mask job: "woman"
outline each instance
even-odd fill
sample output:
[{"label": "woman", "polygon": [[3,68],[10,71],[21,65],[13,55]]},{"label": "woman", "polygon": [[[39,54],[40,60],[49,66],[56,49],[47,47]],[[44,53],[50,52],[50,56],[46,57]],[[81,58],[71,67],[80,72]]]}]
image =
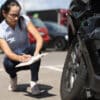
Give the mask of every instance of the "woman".
[{"label": "woman", "polygon": [[[21,7],[20,6],[16,0],[8,0],[2,5],[1,9],[0,18],[1,18],[0,31],[0,46],[3,51],[4,51],[5,55],[4,62],[3,62],[5,70],[9,74],[11,81],[9,86],[8,89],[13,91],[16,90],[17,84],[17,71],[18,71],[22,68],[19,68],[19,69],[15,67],[18,63],[23,62],[25,62],[31,59],[31,56],[34,55],[34,56],[38,55],[42,47],[43,43],[42,37],[40,36],[38,32],[27,17],[25,16],[20,16]],[[32,94],[39,94],[40,92],[37,83],[38,79],[38,75],[40,63],[40,60],[35,63],[27,67],[28,68],[30,68],[31,74],[31,80],[30,84],[32,92]],[[30,33],[35,37],[36,41],[37,41],[35,46],[31,46],[29,42],[27,33]]]}]

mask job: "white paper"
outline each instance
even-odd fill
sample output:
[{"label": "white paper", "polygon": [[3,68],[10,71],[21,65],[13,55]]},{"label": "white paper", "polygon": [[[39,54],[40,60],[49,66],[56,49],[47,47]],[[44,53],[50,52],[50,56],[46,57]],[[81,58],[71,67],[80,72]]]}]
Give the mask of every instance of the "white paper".
[{"label": "white paper", "polygon": [[36,56],[32,56],[32,57],[28,62],[24,62],[20,63],[17,65],[16,66],[16,67],[27,66],[37,61],[42,58],[42,57],[47,55],[47,53],[41,53],[43,54],[39,54]]}]

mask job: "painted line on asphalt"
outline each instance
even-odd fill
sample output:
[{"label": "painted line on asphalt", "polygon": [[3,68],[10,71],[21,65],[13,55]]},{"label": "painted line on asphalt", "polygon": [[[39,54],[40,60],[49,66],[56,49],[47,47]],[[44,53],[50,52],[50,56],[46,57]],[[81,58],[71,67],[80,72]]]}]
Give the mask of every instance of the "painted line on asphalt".
[{"label": "painted line on asphalt", "polygon": [[41,66],[41,68],[45,68],[50,69],[56,71],[61,72],[64,71],[60,68],[59,68],[52,66]]},{"label": "painted line on asphalt", "polygon": [[2,68],[0,68],[0,71],[4,71],[4,69]]}]

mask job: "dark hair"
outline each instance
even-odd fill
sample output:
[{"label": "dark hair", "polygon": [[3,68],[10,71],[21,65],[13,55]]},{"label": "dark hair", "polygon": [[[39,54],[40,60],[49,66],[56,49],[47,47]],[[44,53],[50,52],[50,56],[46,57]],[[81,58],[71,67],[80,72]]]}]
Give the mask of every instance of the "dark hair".
[{"label": "dark hair", "polygon": [[0,24],[4,19],[4,17],[2,11],[5,11],[7,14],[10,10],[11,5],[12,6],[15,6],[16,5],[20,7],[21,10],[21,7],[17,1],[15,0],[8,0],[1,6],[0,13]]}]

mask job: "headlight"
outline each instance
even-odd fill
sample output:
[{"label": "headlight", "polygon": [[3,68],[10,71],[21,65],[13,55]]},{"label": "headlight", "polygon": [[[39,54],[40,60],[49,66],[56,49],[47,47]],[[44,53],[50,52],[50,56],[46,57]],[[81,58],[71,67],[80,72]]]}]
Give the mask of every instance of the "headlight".
[{"label": "headlight", "polygon": [[65,39],[68,40],[68,35],[65,35]]}]

